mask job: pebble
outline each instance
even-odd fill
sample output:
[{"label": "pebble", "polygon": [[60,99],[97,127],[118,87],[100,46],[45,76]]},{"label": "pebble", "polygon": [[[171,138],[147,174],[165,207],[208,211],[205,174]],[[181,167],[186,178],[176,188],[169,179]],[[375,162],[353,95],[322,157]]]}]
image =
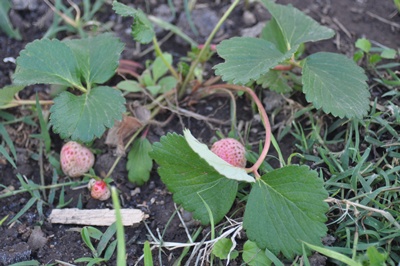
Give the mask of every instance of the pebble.
[{"label": "pebble", "polygon": [[9,265],[15,263],[29,260],[31,255],[32,251],[27,243],[23,242],[22,242],[9,246],[5,247],[2,249],[0,249],[0,265]]},{"label": "pebble", "polygon": [[243,21],[246,27],[247,26],[251,26],[255,24],[257,20],[256,19],[255,15],[251,12],[249,10],[245,10],[243,14]]}]

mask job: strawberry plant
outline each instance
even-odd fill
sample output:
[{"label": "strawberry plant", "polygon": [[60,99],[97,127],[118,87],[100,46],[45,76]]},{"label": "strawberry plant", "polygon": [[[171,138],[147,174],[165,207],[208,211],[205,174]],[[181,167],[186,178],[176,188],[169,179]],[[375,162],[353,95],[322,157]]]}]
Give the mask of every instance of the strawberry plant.
[{"label": "strawberry plant", "polygon": [[214,66],[216,74],[221,76],[224,81],[240,84],[256,83],[266,86],[280,93],[290,91],[288,71],[294,68],[300,68],[302,75],[301,79],[303,92],[307,101],[313,104],[315,108],[320,109],[335,116],[351,118],[362,118],[369,111],[369,93],[366,82],[367,77],[363,69],[358,66],[350,59],[343,55],[325,52],[319,52],[308,56],[300,60],[296,59],[296,53],[301,45],[307,42],[313,42],[327,39],[333,37],[334,31],[321,25],[292,6],[285,6],[277,4],[269,0],[261,0],[273,18],[265,25],[260,38],[236,37],[222,41],[217,47],[217,52],[226,62]]},{"label": "strawberry plant", "polygon": [[56,97],[50,111],[50,124],[55,132],[65,139],[69,138],[75,141],[89,142],[103,134],[106,129],[112,127],[115,120],[122,120],[122,114],[125,110],[125,99],[120,91],[108,86],[100,85],[108,80],[114,75],[118,65],[120,55],[124,45],[115,37],[110,34],[102,34],[95,37],[90,37],[83,39],[67,40],[63,41],[44,39],[34,41],[26,46],[17,59],[17,67],[13,78],[15,84],[26,86],[39,83],[64,86],[66,90],[62,92]]}]

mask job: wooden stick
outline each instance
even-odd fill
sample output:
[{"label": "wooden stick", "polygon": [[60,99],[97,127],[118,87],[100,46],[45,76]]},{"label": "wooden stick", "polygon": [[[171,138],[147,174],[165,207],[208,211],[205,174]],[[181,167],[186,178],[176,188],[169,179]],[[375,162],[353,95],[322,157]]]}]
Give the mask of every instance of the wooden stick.
[{"label": "wooden stick", "polygon": [[[104,226],[108,226],[115,222],[115,217],[114,210],[106,209],[95,209],[83,210],[75,208],[69,209],[53,209],[49,217],[49,221],[52,223],[65,224],[76,224],[83,225]],[[138,225],[138,224],[149,216],[140,210],[136,209],[121,209],[122,221],[123,225],[126,226]]]}]

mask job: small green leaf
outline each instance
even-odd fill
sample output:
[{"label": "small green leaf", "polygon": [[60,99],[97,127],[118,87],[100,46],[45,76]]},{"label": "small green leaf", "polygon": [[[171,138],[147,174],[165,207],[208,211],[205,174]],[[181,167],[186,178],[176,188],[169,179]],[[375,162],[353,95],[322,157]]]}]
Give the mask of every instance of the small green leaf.
[{"label": "small green leaf", "polygon": [[65,41],[66,44],[71,48],[75,55],[78,65],[78,70],[84,79],[86,84],[100,84],[105,82],[113,76],[119,64],[119,58],[124,46],[119,40],[111,34],[102,34],[94,37],[90,37],[83,39],[77,39]]},{"label": "small green leaf", "polygon": [[368,53],[369,53],[369,52],[371,48],[371,43],[368,39],[362,38],[361,38],[356,41],[355,46],[363,51],[363,52]]},{"label": "small green leaf", "polygon": [[268,266],[272,264],[271,260],[265,255],[264,251],[259,248],[256,243],[249,240],[247,240],[244,245],[243,248],[243,252],[242,256],[244,262],[251,266]]},{"label": "small green leaf", "polygon": [[28,44],[20,54],[16,61],[17,67],[13,77],[15,84],[28,85],[40,83],[47,84],[53,84],[77,87],[82,87],[78,72],[76,59],[71,49],[64,43],[55,39],[52,40],[46,39],[36,40]]},{"label": "small green leaf", "polygon": [[[164,62],[160,56],[158,56],[154,61],[152,65],[152,72],[154,81],[156,82],[164,75],[168,72],[168,67]],[[171,65],[172,63],[172,55],[168,53],[163,53],[163,56],[167,63]]]},{"label": "small green leaf", "polygon": [[8,36],[17,40],[21,40],[23,38],[22,37],[17,29],[13,29],[13,27],[9,19],[8,14],[8,13],[11,8],[11,0],[3,0],[1,1],[0,2],[0,30],[7,34]]},{"label": "small green leaf", "polygon": [[126,166],[128,171],[128,177],[129,181],[136,184],[140,186],[147,182],[150,176],[150,172],[152,168],[153,163],[149,153],[152,149],[151,143],[145,138],[140,138],[135,140],[130,151],[128,155],[128,161]]},{"label": "small green leaf", "polygon": [[1,107],[6,105],[11,102],[14,98],[14,95],[20,91],[24,88],[24,86],[20,86],[10,85],[8,86],[6,86],[1,89],[0,90],[0,110],[1,108]]},{"label": "small green leaf", "polygon": [[280,71],[270,70],[270,71],[260,77],[256,82],[257,84],[262,86],[264,88],[268,88],[279,93],[287,93],[291,91],[292,91],[292,89],[287,82],[287,80],[284,75],[284,71]]},{"label": "small green leaf", "polygon": [[113,5],[113,10],[118,14],[122,16],[130,16],[134,18],[134,22],[132,25],[132,35],[135,40],[141,43],[146,44],[152,41],[152,40],[155,35],[154,29],[152,24],[145,15],[142,10],[133,8],[120,3],[114,0]]},{"label": "small green leaf", "polygon": [[228,259],[228,254],[230,260],[234,259],[238,256],[238,252],[236,250],[230,251],[233,245],[233,243],[231,239],[227,238],[222,238],[218,240],[213,247],[212,252],[215,256],[221,259]]},{"label": "small green leaf", "polygon": [[201,143],[196,139],[193,136],[188,129],[185,129],[183,133],[188,144],[192,149],[196,153],[203,159],[219,173],[229,179],[237,180],[238,181],[255,182],[255,180],[252,176],[248,175],[244,168],[235,167],[225,161],[218,156],[209,149],[206,145]]},{"label": "small green leaf", "polygon": [[306,15],[299,10],[295,8],[291,5],[280,5],[273,2],[269,0],[262,0],[262,3],[266,6],[268,10],[276,21],[286,41],[286,50],[290,50],[291,48],[299,45],[306,42],[313,41],[313,42],[321,40],[328,39],[334,36],[335,32],[331,29],[321,25],[310,17]]},{"label": "small green leaf", "polygon": [[263,74],[281,62],[291,57],[291,56],[297,49],[297,47],[284,54],[279,51],[274,44],[263,39],[244,37],[236,37],[222,41],[217,47],[217,53],[226,61],[217,65],[214,67],[216,75],[221,75],[224,81],[231,81],[236,84],[244,84],[252,80],[256,80]]},{"label": "small green leaf", "polygon": [[381,57],[387,59],[394,59],[396,58],[396,54],[397,54],[396,50],[392,49],[388,48],[390,49],[384,49],[381,54]]},{"label": "small green leaf", "polygon": [[388,253],[383,253],[379,252],[375,246],[371,246],[367,248],[367,252],[366,254],[369,260],[370,265],[379,266],[384,266],[387,264],[385,263],[388,257]]},{"label": "small green leaf", "polygon": [[161,87],[161,88],[160,92],[163,93],[170,91],[174,88],[176,87],[177,83],[177,79],[172,76],[167,76],[162,78],[161,78],[158,83]]},{"label": "small green leaf", "polygon": [[316,108],[321,108],[327,113],[331,113],[335,116],[351,118],[361,118],[366,115],[369,109],[369,99],[370,95],[366,81],[368,77],[364,74],[364,70],[355,64],[354,62],[343,55],[331,53],[321,52],[312,55],[306,58],[304,64],[302,72],[303,92],[305,93],[307,101],[312,102]]},{"label": "small green leaf", "polygon": [[126,80],[119,82],[116,86],[118,89],[123,90],[129,92],[142,92],[143,89],[139,83],[135,81],[131,80]]},{"label": "small green leaf", "polygon": [[326,218],[325,214],[328,209],[328,205],[323,201],[329,196],[323,187],[323,182],[318,177],[316,171],[310,171],[307,166],[298,166],[292,165],[275,170],[264,175],[252,187],[245,210],[243,225],[250,240],[255,242],[262,249],[268,249],[276,255],[281,252],[285,257],[290,258],[302,252],[302,243],[299,241],[304,241],[318,245],[321,243],[321,237],[325,236],[327,229],[325,224]]},{"label": "small green leaf", "polygon": [[235,180],[228,179],[221,175],[195,152],[190,147],[184,137],[176,134],[169,134],[160,138],[160,142],[153,144],[153,151],[149,154],[159,165],[158,172],[169,190],[174,193],[173,198],[177,204],[181,204],[187,210],[193,213],[194,218],[200,220],[202,224],[209,224],[210,222],[208,211],[203,201],[204,200],[211,210],[215,224],[222,220],[231,207],[236,196],[238,184]]},{"label": "small green leaf", "polygon": [[123,111],[125,113],[125,100],[120,91],[106,86],[101,86],[92,89],[90,93],[77,96],[65,91],[54,99],[54,104],[51,108],[50,122],[53,127],[53,131],[60,134],[61,138],[69,138],[84,142],[90,142],[96,137],[101,137],[107,127],[110,128],[114,125],[115,120],[121,120]]}]

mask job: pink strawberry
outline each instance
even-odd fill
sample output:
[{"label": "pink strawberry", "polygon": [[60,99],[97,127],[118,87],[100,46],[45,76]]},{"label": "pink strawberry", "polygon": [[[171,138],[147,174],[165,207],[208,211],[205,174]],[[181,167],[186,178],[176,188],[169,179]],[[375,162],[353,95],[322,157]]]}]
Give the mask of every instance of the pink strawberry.
[{"label": "pink strawberry", "polygon": [[109,188],[106,183],[102,180],[92,181],[95,179],[91,179],[88,185],[92,198],[97,199],[101,201],[104,201],[110,198],[111,193]]},{"label": "pink strawberry", "polygon": [[236,139],[230,138],[226,138],[218,141],[213,144],[211,150],[213,152],[225,161],[234,166],[243,168],[246,166],[245,149],[243,145],[238,141]]},{"label": "pink strawberry", "polygon": [[89,149],[74,141],[68,141],[62,148],[60,155],[60,161],[63,172],[67,175],[71,177],[77,177],[81,176],[87,172],[93,166],[94,162],[94,155]]}]

